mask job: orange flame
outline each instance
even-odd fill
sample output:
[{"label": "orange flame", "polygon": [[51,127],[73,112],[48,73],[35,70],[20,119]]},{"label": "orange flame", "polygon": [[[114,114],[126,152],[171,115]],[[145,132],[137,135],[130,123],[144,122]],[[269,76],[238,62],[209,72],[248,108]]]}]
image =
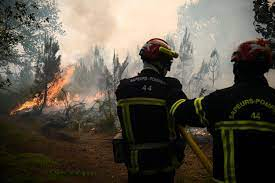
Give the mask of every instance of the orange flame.
[{"label": "orange flame", "polygon": [[[54,102],[54,100],[64,86],[69,83],[70,79],[72,76],[74,72],[74,68],[73,66],[69,66],[64,72],[63,76],[57,79],[49,84],[50,87],[47,92],[47,104],[50,105]],[[10,112],[10,115],[14,115],[16,112],[33,108],[33,107],[41,105],[43,101],[41,98],[37,97],[34,98],[26,102],[22,104],[21,104],[15,108]],[[38,96],[37,94],[36,96]]]},{"label": "orange flame", "polygon": [[73,95],[72,95],[69,93],[67,93],[67,102],[66,102],[63,100],[59,100],[56,98],[51,102],[45,110],[46,113],[49,112],[60,110],[66,107],[66,105],[65,103],[69,104],[69,105],[80,102],[82,100],[85,105],[85,107],[89,107],[86,105],[90,105],[92,104],[97,100],[102,99],[105,95],[105,93],[100,91],[95,94],[96,95],[90,96],[88,96],[84,97],[77,94]]}]

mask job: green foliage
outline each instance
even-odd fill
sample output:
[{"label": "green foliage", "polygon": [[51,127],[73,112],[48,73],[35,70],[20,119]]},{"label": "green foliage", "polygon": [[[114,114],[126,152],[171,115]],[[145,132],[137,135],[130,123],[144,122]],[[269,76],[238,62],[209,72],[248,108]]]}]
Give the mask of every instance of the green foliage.
[{"label": "green foliage", "polygon": [[34,90],[33,90],[35,95],[39,94],[39,95],[43,101],[42,105],[40,106],[39,107],[38,111],[41,112],[46,105],[47,99],[47,93],[49,88],[51,87],[50,84],[52,82],[56,79],[60,77],[60,71],[61,57],[58,53],[59,49],[59,45],[57,41],[52,37],[46,35],[44,39],[44,45],[43,50],[42,50],[38,59],[35,67],[36,71],[35,70]]},{"label": "green foliage", "polygon": [[275,38],[275,21],[274,23],[275,17],[275,5],[274,1],[269,7],[269,1],[267,0],[254,0],[253,2],[254,6],[253,11],[255,12],[254,19],[255,20],[254,22],[255,30],[259,33],[265,38]]},{"label": "green foliage", "polygon": [[[57,33],[62,33],[61,25],[58,21],[58,12],[55,1],[49,0],[44,1],[34,0],[2,0],[0,3],[0,65],[3,66],[9,63],[21,64],[15,58],[19,56],[22,57],[37,55],[37,52],[40,48],[41,43],[43,39],[44,31],[52,34]],[[17,48],[18,44],[22,46],[24,50],[24,53],[19,55],[19,51]]]},{"label": "green foliage", "polygon": [[46,35],[44,39],[44,43],[43,50],[41,51],[35,66],[36,71],[35,74],[35,80],[36,88],[38,88],[38,90],[43,89],[45,85],[53,81],[60,72],[61,57],[58,53],[59,49],[59,45],[57,41],[52,37]]}]

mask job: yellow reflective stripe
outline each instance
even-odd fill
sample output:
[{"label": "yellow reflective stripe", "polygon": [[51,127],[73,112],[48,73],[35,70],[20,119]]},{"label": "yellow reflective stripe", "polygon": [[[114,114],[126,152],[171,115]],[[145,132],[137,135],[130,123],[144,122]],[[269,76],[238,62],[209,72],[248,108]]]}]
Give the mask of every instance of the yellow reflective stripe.
[{"label": "yellow reflective stripe", "polygon": [[134,150],[131,150],[130,153],[130,158],[131,166],[134,171],[135,168],[135,163]]},{"label": "yellow reflective stripe", "polygon": [[138,150],[131,150],[130,153],[130,165],[131,163],[129,170],[132,172],[137,172],[139,171],[138,156]]},{"label": "yellow reflective stripe", "polygon": [[138,104],[145,105],[153,105],[164,106],[166,105],[166,101],[162,99],[150,98],[137,97],[135,98],[130,98],[122,99],[118,101],[118,106],[123,108],[122,109],[123,116],[123,120],[125,127],[126,133],[126,137],[129,141],[130,143],[134,143],[134,137],[132,129],[131,121],[130,116],[129,105],[140,105]]},{"label": "yellow reflective stripe", "polygon": [[236,183],[235,167],[235,163],[234,136],[234,130],[253,130],[262,131],[275,132],[275,124],[270,122],[262,121],[242,120],[234,121],[223,121],[216,123],[215,128],[221,130],[221,136],[223,144],[224,158],[224,176],[225,182]]},{"label": "yellow reflective stripe", "polygon": [[138,157],[138,150],[136,150],[134,151],[135,157],[135,167],[137,171],[139,170]]},{"label": "yellow reflective stripe", "polygon": [[270,122],[262,121],[258,121],[244,120],[241,120],[237,121],[223,121],[216,123],[215,128],[220,129],[229,129],[246,130],[253,130],[264,131],[268,131],[275,132],[275,124]]},{"label": "yellow reflective stripe", "polygon": [[216,183],[224,183],[224,182],[214,178],[212,178],[212,181]]},{"label": "yellow reflective stripe", "polygon": [[224,158],[224,179],[225,183],[236,183],[235,170],[235,159],[234,154],[235,156],[234,147],[234,132],[231,128],[230,130],[226,129],[221,129],[221,136],[223,144]]},{"label": "yellow reflective stripe", "polygon": [[221,131],[221,136],[223,144],[224,158],[224,179],[225,183],[226,183],[230,182],[228,180],[228,173],[227,169],[228,163],[228,154],[227,145],[227,141],[225,133],[225,131],[223,128]]},{"label": "yellow reflective stripe", "polygon": [[155,105],[164,106],[166,105],[166,101],[162,99],[150,98],[136,97],[138,98],[132,98],[122,99],[118,101],[118,104],[119,106],[127,104],[128,105],[134,105],[132,104],[139,105],[137,104],[144,105]]},{"label": "yellow reflective stripe", "polygon": [[168,128],[169,132],[169,138],[170,140],[174,140],[176,138],[175,123],[174,118],[173,120],[172,116],[169,115],[168,110],[166,111],[167,115]]},{"label": "yellow reflective stripe", "polygon": [[[166,106],[166,101],[162,99],[150,98],[137,97],[135,98],[130,98],[122,99],[118,101],[118,106],[125,110],[126,116],[125,114],[125,118],[122,119],[125,121],[127,128],[127,136],[130,142],[134,142],[134,136],[132,131],[130,115],[129,109],[129,105],[151,105],[162,106]],[[174,139],[176,135],[175,129],[175,125],[173,120],[170,120],[168,117],[168,124],[170,139]],[[168,113],[167,116],[169,116]]]},{"label": "yellow reflective stripe", "polygon": [[235,170],[235,160],[234,153],[235,155],[234,148],[234,132],[233,130],[229,130],[229,138],[230,150],[229,154],[230,152],[230,175],[231,181],[232,183],[236,183]]},{"label": "yellow reflective stripe", "polygon": [[173,116],[176,110],[179,106],[180,105],[186,101],[186,99],[180,99],[174,103],[171,108],[169,112],[171,116],[172,115]]},{"label": "yellow reflective stripe", "polygon": [[125,127],[125,131],[126,139],[129,140],[130,140],[130,134],[129,129],[130,131],[127,120],[126,107],[124,107],[126,106],[122,107],[122,115],[123,121],[122,121]]},{"label": "yellow reflective stripe", "polygon": [[203,112],[203,108],[201,102],[204,98],[205,97],[199,97],[201,98],[196,98],[194,101],[194,105],[196,113],[199,117],[200,121],[203,125],[207,125],[208,124],[208,120],[206,119],[206,115],[204,111]]},{"label": "yellow reflective stripe", "polygon": [[135,142],[133,133],[132,128],[130,116],[129,105],[126,105],[124,109],[125,111],[126,118],[125,119],[125,123],[127,124],[128,130],[128,139],[130,143],[134,143]]},{"label": "yellow reflective stripe", "polygon": [[275,132],[275,131],[268,128],[254,127],[220,127],[220,129],[228,129],[243,130],[254,130],[268,132],[268,131]]}]

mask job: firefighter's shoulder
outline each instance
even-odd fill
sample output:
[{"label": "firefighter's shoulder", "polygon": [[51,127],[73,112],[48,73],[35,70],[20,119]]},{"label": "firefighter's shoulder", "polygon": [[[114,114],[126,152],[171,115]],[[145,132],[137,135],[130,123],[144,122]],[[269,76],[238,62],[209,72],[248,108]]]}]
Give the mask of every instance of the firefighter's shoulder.
[{"label": "firefighter's shoulder", "polygon": [[178,79],[171,77],[165,77],[166,83],[170,86],[168,87],[179,88],[181,89],[182,87],[182,85]]},{"label": "firefighter's shoulder", "polygon": [[119,86],[121,86],[125,85],[129,83],[129,78],[125,78],[121,80],[120,81]]},{"label": "firefighter's shoulder", "polygon": [[218,89],[212,92],[204,97],[203,98],[203,103],[217,103],[215,102],[219,103],[219,102],[224,100],[226,99],[230,99],[230,100],[232,99],[235,92],[234,91],[234,87],[230,86],[232,87],[222,88],[224,89]]}]

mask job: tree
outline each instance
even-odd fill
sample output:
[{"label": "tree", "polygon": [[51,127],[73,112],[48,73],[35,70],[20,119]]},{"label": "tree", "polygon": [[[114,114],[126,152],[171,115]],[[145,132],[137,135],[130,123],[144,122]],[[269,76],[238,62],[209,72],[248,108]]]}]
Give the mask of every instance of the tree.
[{"label": "tree", "polygon": [[191,79],[189,81],[187,88],[188,93],[193,97],[195,97],[203,95],[207,90],[208,86],[205,81],[205,78],[206,76],[209,72],[209,67],[208,63],[203,60],[203,61],[200,68],[198,72],[192,75]]},{"label": "tree", "polygon": [[175,50],[176,49],[175,42],[173,38],[173,35],[172,34],[168,34],[167,36],[166,34],[165,40],[171,48],[173,50]]},{"label": "tree", "polygon": [[140,57],[139,53],[141,48],[139,47],[141,46],[137,46],[135,49],[134,53],[133,55],[129,55],[128,53],[128,61],[129,63],[126,69],[130,71],[129,73],[128,71],[128,76],[130,77],[134,77],[137,73],[141,71],[143,67],[143,62]]},{"label": "tree", "polygon": [[[62,32],[61,25],[58,21],[58,12],[55,1],[51,0],[42,1],[36,0],[1,0],[0,3],[0,66],[4,66],[10,63],[20,64],[17,59],[13,59],[19,56],[28,56],[37,54],[42,41],[44,32],[48,32],[48,34],[60,33]],[[18,48],[19,45],[23,47],[24,52]]]},{"label": "tree", "polygon": [[[58,11],[57,6],[55,0],[46,0],[42,1],[38,0],[1,0],[0,3],[0,72],[6,69],[10,66],[15,67],[19,69],[24,66],[26,62],[31,62],[37,59],[40,50],[42,46],[45,32],[52,35],[55,34],[62,34],[63,32],[61,24],[58,19]],[[11,81],[7,84],[3,84],[8,82],[0,78],[0,82],[4,85],[0,85],[0,89],[7,89],[7,86],[11,86]],[[12,86],[15,87],[16,83],[12,82]],[[8,77],[9,81],[12,80]],[[14,72],[11,74],[15,74]]]},{"label": "tree", "polygon": [[208,66],[210,73],[210,79],[212,82],[212,86],[213,88],[216,80],[217,80],[219,73],[220,61],[220,57],[216,49],[214,49],[211,53],[210,57],[209,68]]},{"label": "tree", "polygon": [[275,17],[275,2],[271,3],[267,0],[254,0],[253,2],[254,6],[253,10],[255,13],[254,18],[254,22],[255,30],[259,33],[265,38],[275,38],[275,21],[274,23]]},{"label": "tree", "polygon": [[112,91],[114,92],[116,89],[119,83],[122,78],[125,71],[129,63],[128,61],[129,57],[128,55],[125,60],[120,64],[118,55],[114,52],[113,59],[113,72],[111,77],[113,81],[112,82]]},{"label": "tree", "polygon": [[40,114],[45,106],[46,106],[47,102],[48,89],[52,86],[49,85],[55,81],[59,76],[60,78],[60,67],[61,57],[58,53],[59,49],[59,45],[57,41],[52,37],[50,37],[46,35],[44,39],[44,46],[38,59],[35,68],[36,68],[35,75],[35,93],[37,93],[38,92],[40,99],[44,101],[42,103],[38,108],[37,110]]},{"label": "tree", "polygon": [[111,71],[106,67],[105,66],[105,71],[103,76],[105,76],[105,92],[106,94],[105,101],[103,101],[101,106],[101,110],[105,111],[105,117],[107,121],[111,121],[113,125],[115,125],[115,121],[117,121],[116,108],[115,91],[121,79],[123,79],[127,67],[129,63],[129,56],[127,56],[125,60],[121,63],[119,62],[119,58],[117,54],[114,52],[113,59],[113,70]]},{"label": "tree", "polygon": [[21,90],[25,90],[26,89],[31,88],[32,84],[33,84],[34,76],[32,69],[31,63],[29,62],[25,62],[27,63],[24,63],[23,67],[20,71],[19,76],[18,85]]},{"label": "tree", "polygon": [[72,81],[69,87],[71,92],[75,93],[82,94],[86,95],[87,94],[91,95],[94,91],[106,89],[105,88],[104,81],[105,83],[104,75],[105,65],[103,56],[104,48],[100,48],[99,46],[95,46],[90,49],[91,50],[87,56],[83,57],[78,60],[79,65],[78,63],[75,67],[75,71],[74,74],[72,78]]},{"label": "tree", "polygon": [[186,86],[189,81],[193,71],[193,45],[190,39],[190,33],[186,26],[182,40],[180,44],[179,52],[179,56],[181,63],[181,81],[184,86]]}]

